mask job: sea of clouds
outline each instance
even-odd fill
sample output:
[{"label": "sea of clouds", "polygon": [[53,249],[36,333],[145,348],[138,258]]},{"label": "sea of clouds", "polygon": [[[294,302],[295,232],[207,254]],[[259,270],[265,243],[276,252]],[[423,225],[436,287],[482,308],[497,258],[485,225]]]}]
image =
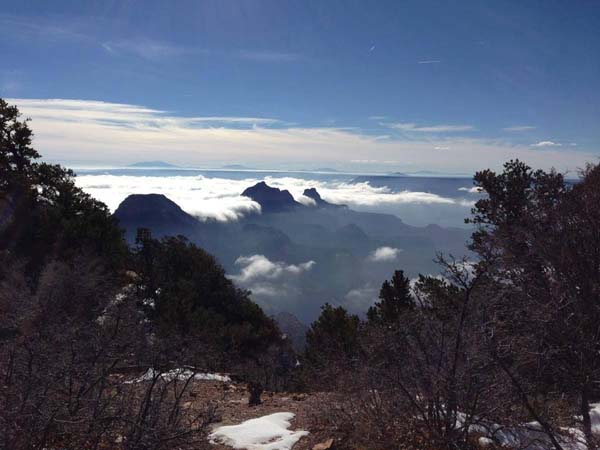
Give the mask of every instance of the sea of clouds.
[{"label": "sea of clouds", "polygon": [[222,177],[192,176],[139,176],[104,174],[83,174],[76,177],[76,182],[83,190],[104,203],[113,211],[128,195],[155,193],[163,194],[176,203],[187,212],[201,219],[215,219],[221,221],[236,220],[248,214],[260,212],[260,205],[241,195],[246,188],[264,180],[270,186],[289,190],[296,200],[307,205],[314,204],[312,200],[302,195],[304,189],[314,187],[326,201],[337,204],[345,204],[354,209],[366,211],[380,211],[394,212],[394,207],[411,206],[449,209],[459,207],[466,210],[472,206],[474,200],[471,192],[465,191],[463,196],[456,197],[439,195],[427,192],[403,191],[395,192],[386,187],[374,187],[367,182],[357,183],[335,180],[326,181],[273,175],[262,178],[254,177],[249,174],[248,178],[236,179]]}]

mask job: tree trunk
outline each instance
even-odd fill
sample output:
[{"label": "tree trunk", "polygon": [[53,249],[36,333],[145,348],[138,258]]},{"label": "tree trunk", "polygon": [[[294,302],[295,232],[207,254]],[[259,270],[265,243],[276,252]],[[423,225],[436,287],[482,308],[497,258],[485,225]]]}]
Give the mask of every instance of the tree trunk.
[{"label": "tree trunk", "polygon": [[263,387],[261,383],[255,382],[248,383],[249,399],[249,406],[257,406],[261,404],[261,395],[263,391]]}]

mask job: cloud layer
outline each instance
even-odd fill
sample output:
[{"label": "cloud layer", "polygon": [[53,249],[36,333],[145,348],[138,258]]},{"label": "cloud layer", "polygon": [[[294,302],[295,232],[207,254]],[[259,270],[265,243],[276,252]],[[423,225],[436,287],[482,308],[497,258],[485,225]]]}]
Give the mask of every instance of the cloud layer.
[{"label": "cloud layer", "polygon": [[[518,158],[537,168],[547,169],[554,166],[560,171],[576,169],[597,158],[595,154],[546,146],[532,147],[526,144],[513,144],[491,139],[468,137],[460,134],[474,129],[472,125],[419,125],[412,123],[396,123],[389,126],[400,135],[382,137],[382,133],[370,133],[353,128],[311,127],[287,124],[279,119],[259,117],[186,116],[142,106],[82,100],[46,99],[8,99],[20,107],[24,115],[32,118],[36,147],[49,159],[67,161],[101,161],[107,164],[120,164],[151,159],[162,159],[167,152],[172,162],[182,164],[201,164],[205,166],[213,162],[234,161],[269,163],[275,166],[291,162],[334,163],[339,167],[356,168],[361,166],[360,161],[374,161],[387,170],[442,170],[446,172],[472,172],[484,168],[500,169],[502,163],[510,159]],[[443,159],[436,148],[445,148]],[[402,133],[411,133],[411,138],[403,137]]]},{"label": "cloud layer", "polygon": [[245,188],[256,183],[257,179],[235,180],[220,178],[208,178],[201,176],[181,176],[163,177],[141,176],[91,175],[81,175],[76,178],[76,184],[89,194],[107,204],[110,210],[114,211],[123,200],[129,195],[155,193],[164,194],[187,212],[202,219],[214,219],[222,221],[235,220],[247,214],[260,212],[260,206],[249,198],[240,195]]},{"label": "cloud layer", "polygon": [[[260,205],[241,195],[246,188],[264,179],[252,177],[237,179],[201,176],[137,176],[104,174],[96,175],[83,174],[77,177],[76,182],[83,190],[106,204],[112,212],[128,195],[155,193],[163,194],[175,202],[187,212],[202,219],[214,219],[222,221],[235,220],[250,213],[260,213]],[[450,198],[426,192],[410,191],[394,192],[387,187],[375,187],[366,182],[360,183],[352,183],[337,181],[323,181],[273,175],[264,178],[269,185],[290,191],[296,200],[308,206],[314,206],[314,200],[303,196],[303,191],[310,187],[316,188],[324,199],[328,202],[366,209],[382,206],[405,205],[472,206],[472,200],[463,198]]]}]

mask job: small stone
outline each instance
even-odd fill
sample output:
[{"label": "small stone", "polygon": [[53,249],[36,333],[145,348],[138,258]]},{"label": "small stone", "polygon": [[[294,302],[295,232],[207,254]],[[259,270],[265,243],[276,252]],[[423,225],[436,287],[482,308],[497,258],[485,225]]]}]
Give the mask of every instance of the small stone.
[{"label": "small stone", "polygon": [[494,445],[494,441],[492,439],[485,437],[480,437],[478,441],[480,446],[483,447],[490,447],[488,446]]},{"label": "small stone", "polygon": [[327,450],[331,448],[333,444],[334,440],[333,438],[330,438],[320,443],[316,444],[312,447],[312,450]]}]

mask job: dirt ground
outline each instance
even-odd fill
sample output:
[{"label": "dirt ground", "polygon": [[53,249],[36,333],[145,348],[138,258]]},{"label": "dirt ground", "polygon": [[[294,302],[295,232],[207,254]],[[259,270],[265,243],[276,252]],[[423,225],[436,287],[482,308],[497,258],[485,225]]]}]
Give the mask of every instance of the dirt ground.
[{"label": "dirt ground", "polygon": [[[189,395],[188,406],[201,408],[209,402],[215,402],[217,406],[218,423],[213,424],[212,428],[224,425],[235,425],[247,420],[278,412],[290,412],[295,414],[290,430],[302,430],[309,431],[310,435],[302,437],[292,450],[311,450],[315,445],[333,437],[330,430],[325,427],[323,418],[327,415],[327,396],[323,394],[316,394],[280,393],[264,392],[261,397],[263,404],[252,407],[248,406],[248,393],[244,384],[238,383],[228,383],[212,381],[195,381]],[[231,450],[231,447],[220,445],[213,445],[214,450]]]}]

